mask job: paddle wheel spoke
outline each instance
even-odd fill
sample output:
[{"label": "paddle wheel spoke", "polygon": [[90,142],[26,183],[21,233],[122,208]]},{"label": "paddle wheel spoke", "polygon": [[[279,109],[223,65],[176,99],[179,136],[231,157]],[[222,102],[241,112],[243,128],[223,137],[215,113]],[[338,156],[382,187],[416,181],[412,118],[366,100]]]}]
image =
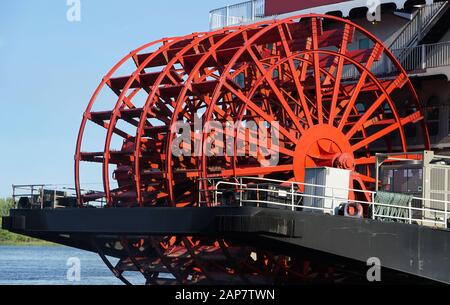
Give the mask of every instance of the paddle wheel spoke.
[{"label": "paddle wheel spoke", "polygon": [[290,71],[296,87],[296,91],[299,97],[303,112],[307,120],[307,125],[312,127],[313,123],[312,120],[307,103],[306,98],[304,94],[303,87],[300,82],[301,75],[301,71],[297,71],[295,64],[292,58],[292,53],[289,46],[284,29],[286,29],[289,34],[290,38],[292,39],[291,35],[287,26],[280,25],[278,28],[280,33],[281,40],[284,50],[285,56],[289,58],[288,62]]},{"label": "paddle wheel spoke", "polygon": [[[338,97],[340,93],[339,87],[340,87],[345,58],[343,57],[339,57],[337,66],[336,71],[336,78],[334,84],[331,104],[330,109],[330,113],[328,121],[329,125],[334,125],[334,119],[336,115],[336,106],[338,101]],[[345,24],[343,36],[341,44],[339,51],[340,54],[346,54],[347,50],[348,43],[353,40],[353,33],[354,29],[351,25]],[[328,76],[327,79],[328,81]]]},{"label": "paddle wheel spoke", "polygon": [[[313,54],[314,72],[314,76],[316,93],[315,97],[317,108],[318,125],[323,123],[323,113],[322,96],[322,92],[321,75],[320,70],[319,53],[315,52]],[[321,20],[318,20],[318,18],[312,18],[311,20],[312,26],[311,24],[312,30],[312,47],[315,51],[319,49],[318,36],[322,31],[321,27],[322,25]],[[320,24],[320,30],[318,24]]]},{"label": "paddle wheel spoke", "polygon": [[250,54],[252,58],[260,72],[261,73],[263,74],[265,79],[272,90],[272,91],[276,96],[291,120],[294,124],[297,130],[301,132],[303,131],[303,127],[300,124],[296,115],[295,115],[282,94],[279,89],[274,82],[272,78],[272,75],[268,75],[268,71],[264,68],[251,48],[246,49]]},{"label": "paddle wheel spoke", "polygon": [[354,104],[359,95],[361,88],[365,85],[366,79],[369,75],[370,69],[374,63],[381,55],[383,51],[384,47],[380,43],[376,42],[375,46],[373,48],[370,56],[364,68],[366,68],[362,72],[358,81],[354,89],[351,93],[351,97],[347,105],[340,121],[339,127],[341,130],[346,122]]}]

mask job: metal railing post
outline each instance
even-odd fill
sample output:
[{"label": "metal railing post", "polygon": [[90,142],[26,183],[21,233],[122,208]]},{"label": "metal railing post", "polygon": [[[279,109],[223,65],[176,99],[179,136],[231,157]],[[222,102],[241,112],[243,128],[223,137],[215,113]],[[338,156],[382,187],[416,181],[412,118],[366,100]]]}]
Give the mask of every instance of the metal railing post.
[{"label": "metal railing post", "polygon": [[256,18],[256,10],[255,12],[256,6],[256,1],[258,0],[252,0],[251,3],[251,20],[255,20]]},{"label": "metal railing post", "polygon": [[[331,188],[332,192],[332,207],[336,206],[335,205],[335,200],[334,187]],[[333,208],[332,215],[335,215],[335,212]],[[325,191],[325,197],[326,195],[326,189]]]},{"label": "metal railing post", "polygon": [[218,205],[219,205],[218,200],[218,184],[219,182],[215,183],[214,182],[215,197],[215,204]]},{"label": "metal railing post", "polygon": [[13,199],[14,209],[15,209],[17,208],[16,204],[15,193],[15,186],[14,184],[12,185],[13,191],[12,197]]},{"label": "metal railing post", "polygon": [[292,211],[295,211],[294,204],[294,185],[295,184],[291,183],[291,199],[292,207]]},{"label": "metal railing post", "polygon": [[375,191],[378,192],[379,185],[378,187],[379,179],[379,168],[380,164],[379,163],[379,159],[377,155],[375,155]]},{"label": "metal railing post", "polygon": [[372,214],[371,216],[372,220],[375,220],[375,194],[376,193],[372,192]]},{"label": "metal railing post", "polygon": [[445,201],[445,205],[444,209],[445,207],[444,216],[444,224],[445,228],[448,228],[448,219],[447,221],[448,217],[447,219],[448,215],[448,203],[449,202]]},{"label": "metal railing post", "polygon": [[409,220],[409,224],[412,224],[412,208],[411,206],[412,200],[410,200],[408,205],[409,209],[409,218],[408,216]]},{"label": "metal railing post", "polygon": [[241,188],[239,197],[240,199],[240,207],[244,206],[243,205],[243,189],[242,185],[243,187],[242,177],[239,178],[240,190]]},{"label": "metal railing post", "polygon": [[421,47],[421,52],[422,54],[421,58],[422,64],[422,69],[426,69],[427,68],[426,59],[427,58],[426,55],[426,48],[424,44]]},{"label": "metal railing post", "polygon": [[229,26],[229,6],[226,6],[226,10],[224,11],[226,11],[225,16],[225,26]]},{"label": "metal railing post", "polygon": [[31,186],[31,201],[30,199],[31,206],[33,206],[35,202],[34,201],[34,186]]},{"label": "metal railing post", "polygon": [[41,193],[41,209],[43,209],[44,205],[44,190],[42,185],[40,189]]}]

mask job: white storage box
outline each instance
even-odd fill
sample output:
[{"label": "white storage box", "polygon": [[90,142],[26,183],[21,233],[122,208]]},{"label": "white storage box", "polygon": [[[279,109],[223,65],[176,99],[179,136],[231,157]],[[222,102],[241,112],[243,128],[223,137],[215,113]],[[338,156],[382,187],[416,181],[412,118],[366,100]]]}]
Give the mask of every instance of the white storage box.
[{"label": "white storage box", "polygon": [[[350,170],[326,167],[319,167],[317,168],[306,168],[305,173],[305,183],[303,205],[305,206],[331,209],[324,212],[326,213],[335,214],[340,204],[347,202],[349,194]],[[323,212],[323,210],[317,209],[309,209],[313,211]]]}]

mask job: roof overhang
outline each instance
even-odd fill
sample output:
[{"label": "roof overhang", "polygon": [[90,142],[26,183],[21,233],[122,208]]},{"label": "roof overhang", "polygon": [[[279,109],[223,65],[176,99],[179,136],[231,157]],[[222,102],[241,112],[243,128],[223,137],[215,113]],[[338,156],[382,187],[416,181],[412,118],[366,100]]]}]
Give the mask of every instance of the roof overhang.
[{"label": "roof overhang", "polygon": [[[333,12],[340,12],[343,17],[348,17],[352,10],[367,7],[365,8],[374,7],[378,2],[380,5],[391,4],[395,4],[397,9],[402,9],[407,1],[405,0],[351,0],[347,1],[325,0],[303,1],[299,0],[295,1],[289,0],[265,0],[265,14],[267,17],[276,15],[287,16],[301,14],[312,13],[325,14]],[[434,0],[426,0],[426,4],[432,4]]]}]

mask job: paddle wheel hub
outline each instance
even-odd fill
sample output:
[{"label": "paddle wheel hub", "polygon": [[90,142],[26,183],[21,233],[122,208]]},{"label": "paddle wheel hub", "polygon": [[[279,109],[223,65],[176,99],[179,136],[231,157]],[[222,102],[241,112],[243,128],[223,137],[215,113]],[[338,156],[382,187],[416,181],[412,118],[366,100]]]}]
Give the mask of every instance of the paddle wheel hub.
[{"label": "paddle wheel hub", "polygon": [[350,143],[342,132],[338,128],[328,125],[317,125],[305,131],[305,132],[297,143],[294,156],[294,174],[296,181],[304,181],[305,168],[320,167],[334,167],[352,170],[354,169],[354,159]]}]

